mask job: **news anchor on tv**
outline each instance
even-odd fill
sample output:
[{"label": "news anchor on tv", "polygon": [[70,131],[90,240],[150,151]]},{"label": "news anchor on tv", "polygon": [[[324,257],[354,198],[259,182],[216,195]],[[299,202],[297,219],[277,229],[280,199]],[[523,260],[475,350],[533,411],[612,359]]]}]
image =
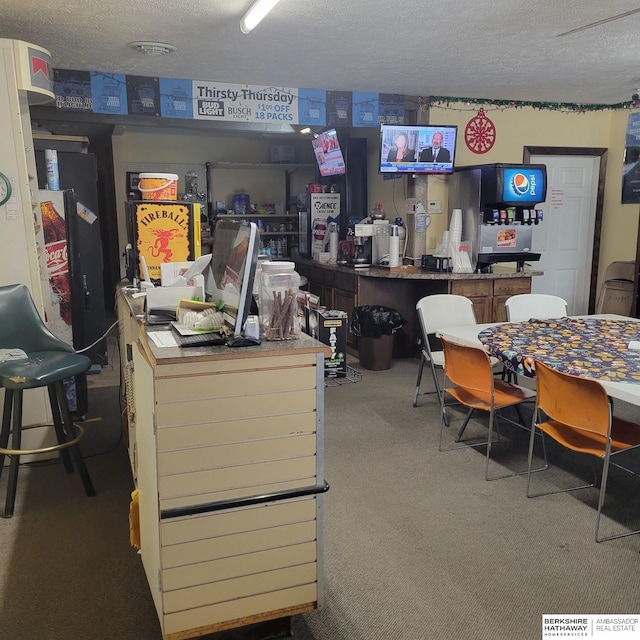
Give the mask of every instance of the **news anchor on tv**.
[{"label": "news anchor on tv", "polygon": [[439,163],[450,163],[450,154],[448,149],[442,147],[443,135],[441,132],[435,132],[432,137],[431,142],[431,146],[424,149],[420,152],[419,159],[420,162]]},{"label": "news anchor on tv", "polygon": [[396,135],[394,142],[394,144],[389,151],[387,159],[387,162],[415,162],[415,150],[410,148],[409,147],[408,137],[406,133],[401,132]]}]

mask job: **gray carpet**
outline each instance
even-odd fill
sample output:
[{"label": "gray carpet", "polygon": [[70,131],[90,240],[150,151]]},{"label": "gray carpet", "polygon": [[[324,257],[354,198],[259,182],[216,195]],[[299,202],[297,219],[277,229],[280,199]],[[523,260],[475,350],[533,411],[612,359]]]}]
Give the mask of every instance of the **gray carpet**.
[{"label": "gray carpet", "polygon": [[[294,637],[300,640],[453,640],[532,640],[540,638],[542,613],[637,613],[640,609],[637,582],[640,535],[596,545],[593,539],[595,490],[527,500],[523,476],[485,482],[483,449],[438,452],[439,421],[434,396],[422,397],[418,409],[411,406],[417,361],[396,359],[388,372],[362,371],[362,381],[326,388],[325,463],[330,490],[325,499],[324,608],[293,619]],[[58,464],[22,467],[15,516],[0,523],[0,639],[159,640],[160,631],[140,560],[128,541],[128,502],[132,485],[125,446],[119,440],[120,423],[117,386],[91,387],[90,416],[100,420],[88,423],[84,448],[98,495],[86,499],[78,476],[67,476]],[[638,521],[640,479],[617,471],[612,473],[606,532]],[[527,435],[506,427],[494,454],[506,470],[518,470],[525,461]],[[535,475],[538,488],[576,481],[564,469],[573,469],[574,459],[551,446],[550,460],[554,470]],[[469,433],[487,433],[483,420],[471,424]],[[453,411],[452,429],[459,424],[463,414]],[[634,417],[635,408],[620,406],[616,409]],[[5,477],[0,482],[0,499],[4,500]],[[579,466],[580,474],[590,471],[588,463]]]}]

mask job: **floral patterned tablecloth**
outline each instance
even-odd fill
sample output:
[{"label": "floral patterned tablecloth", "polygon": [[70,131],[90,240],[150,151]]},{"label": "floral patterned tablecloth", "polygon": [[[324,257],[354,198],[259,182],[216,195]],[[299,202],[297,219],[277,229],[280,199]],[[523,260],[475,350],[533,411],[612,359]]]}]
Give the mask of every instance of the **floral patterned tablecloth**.
[{"label": "floral patterned tablecloth", "polygon": [[608,381],[640,383],[640,350],[630,349],[629,344],[633,341],[640,341],[640,322],[586,317],[578,319],[564,318],[553,320],[532,320],[516,323],[507,323],[488,328],[480,332],[478,337],[490,354],[500,359],[508,369],[520,375],[535,377],[534,358],[560,371],[575,375]]}]

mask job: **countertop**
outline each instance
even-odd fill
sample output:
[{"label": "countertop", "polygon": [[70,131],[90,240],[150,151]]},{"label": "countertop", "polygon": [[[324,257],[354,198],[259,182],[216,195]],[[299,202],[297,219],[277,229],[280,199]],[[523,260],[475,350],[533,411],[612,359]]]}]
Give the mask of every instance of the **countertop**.
[{"label": "countertop", "polygon": [[132,287],[121,287],[120,292],[126,300],[132,315],[141,324],[140,343],[152,361],[157,364],[172,364],[212,360],[243,359],[270,356],[283,356],[322,353],[326,357],[330,356],[330,348],[326,345],[303,333],[298,339],[275,341],[262,341],[261,345],[246,347],[210,346],[182,348],[178,347],[158,347],[148,335],[149,331],[171,331],[170,325],[153,325],[149,326],[144,324],[144,296],[133,297],[140,292]]},{"label": "countertop", "polygon": [[543,271],[527,269],[517,272],[516,268],[496,265],[492,273],[458,273],[422,271],[419,267],[407,266],[392,269],[377,266],[353,268],[355,267],[322,264],[307,258],[296,257],[295,261],[296,265],[301,265],[336,271],[343,273],[366,277],[388,279],[440,280],[491,280],[509,278],[522,278],[543,275]]}]

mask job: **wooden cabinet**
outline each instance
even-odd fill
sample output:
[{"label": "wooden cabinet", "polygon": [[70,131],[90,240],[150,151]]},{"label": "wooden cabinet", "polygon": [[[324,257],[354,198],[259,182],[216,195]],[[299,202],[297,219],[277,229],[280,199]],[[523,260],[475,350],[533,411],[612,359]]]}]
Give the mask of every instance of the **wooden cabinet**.
[{"label": "wooden cabinet", "polygon": [[[406,321],[406,325],[396,335],[394,345],[394,357],[409,357],[420,353],[421,332],[414,306],[422,296],[446,293],[462,295],[471,299],[477,323],[506,321],[505,300],[512,295],[531,292],[531,275],[509,274],[483,275],[473,274],[463,277],[457,274],[406,273],[400,276],[380,270],[359,270],[320,265],[305,259],[300,259],[296,261],[297,271],[309,278],[309,291],[320,297],[320,303],[328,308],[346,311],[351,319],[354,307],[364,305],[383,305],[397,310]],[[357,346],[357,339],[348,331],[348,345],[353,351]]]}]

